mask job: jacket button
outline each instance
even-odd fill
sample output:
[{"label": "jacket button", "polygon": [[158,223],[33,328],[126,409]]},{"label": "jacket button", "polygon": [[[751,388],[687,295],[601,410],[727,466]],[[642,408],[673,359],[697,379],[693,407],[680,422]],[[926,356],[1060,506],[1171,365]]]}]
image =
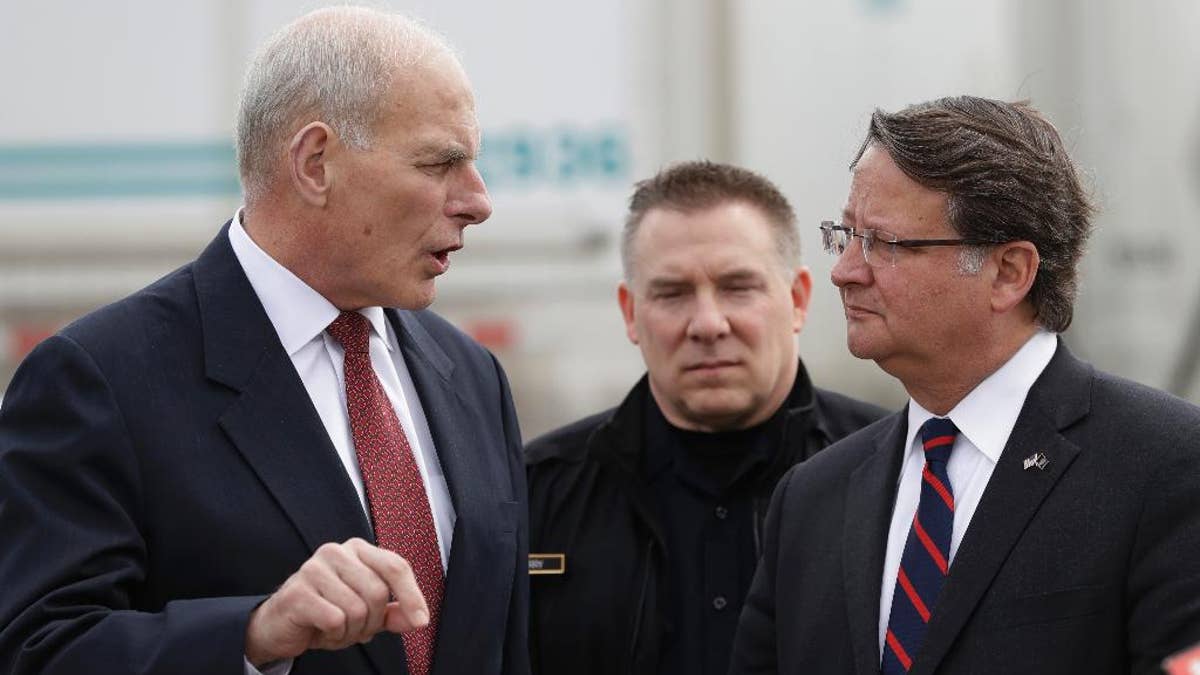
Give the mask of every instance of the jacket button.
[{"label": "jacket button", "polygon": [[714,597],[712,601],[712,605],[714,609],[719,611],[724,609],[727,605],[727,599],[723,596],[719,595]]},{"label": "jacket button", "polygon": [[723,520],[727,518],[728,514],[728,509],[723,506],[717,506],[714,511],[716,518]]}]

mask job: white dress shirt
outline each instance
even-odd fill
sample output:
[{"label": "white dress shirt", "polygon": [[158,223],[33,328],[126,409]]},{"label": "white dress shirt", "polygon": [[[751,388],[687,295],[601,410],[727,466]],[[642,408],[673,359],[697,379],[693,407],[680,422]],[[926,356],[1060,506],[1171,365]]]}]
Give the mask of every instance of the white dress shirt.
[{"label": "white dress shirt", "polygon": [[[1053,357],[1057,347],[1057,337],[1040,329],[1002,366],[979,384],[947,414],[959,430],[947,467],[955,505],[949,560],[951,564],[1016,422],[1029,390]],[[898,491],[888,535],[880,598],[880,616],[878,629],[879,649],[882,654],[897,577],[903,551],[919,503],[924,462],[923,446],[917,434],[921,426],[935,415],[909,399],[906,448],[898,480]]]},{"label": "white dress shirt", "polygon": [[[239,208],[229,229],[229,237],[234,253],[263,307],[305,388],[354,487],[369,523],[370,512],[356,455],[347,410],[344,379],[344,354],[342,346],[324,330],[341,313],[335,306],[261,249],[248,235],[241,224],[242,212]],[[426,490],[437,535],[443,570],[447,567],[456,515],[424,412],[392,326],[381,307],[371,307],[358,310],[370,323],[369,351],[373,369],[394,409],[411,447]],[[288,672],[290,660],[267,669],[271,675]],[[246,673],[259,672],[247,663]]]}]

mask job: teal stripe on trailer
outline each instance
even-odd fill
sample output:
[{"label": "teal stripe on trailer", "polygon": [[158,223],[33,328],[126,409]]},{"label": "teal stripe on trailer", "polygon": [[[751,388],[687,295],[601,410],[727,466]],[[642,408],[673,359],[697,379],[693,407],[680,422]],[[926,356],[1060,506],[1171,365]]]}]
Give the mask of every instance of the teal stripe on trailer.
[{"label": "teal stripe on trailer", "polygon": [[204,177],[181,179],[154,179],[124,180],[118,177],[102,178],[91,180],[14,184],[0,182],[0,200],[16,201],[107,198],[190,196],[230,197],[240,195],[240,185],[235,176],[222,177]]},{"label": "teal stripe on trailer", "polygon": [[165,163],[224,162],[232,164],[235,157],[234,147],[228,142],[196,142],[61,144],[26,144],[0,145],[0,166],[23,166],[53,164],[98,164],[119,163],[132,164]]}]

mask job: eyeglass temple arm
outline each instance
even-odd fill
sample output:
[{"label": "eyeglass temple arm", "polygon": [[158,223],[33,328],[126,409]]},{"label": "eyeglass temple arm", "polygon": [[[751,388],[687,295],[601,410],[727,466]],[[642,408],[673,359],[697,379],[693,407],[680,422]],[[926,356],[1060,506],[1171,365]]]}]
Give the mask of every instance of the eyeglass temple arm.
[{"label": "eyeglass temple arm", "polygon": [[969,239],[909,239],[892,241],[880,240],[883,243],[887,243],[906,248],[912,248],[936,246],[955,246],[959,245],[974,246],[988,246],[996,244],[996,242],[985,241]]}]

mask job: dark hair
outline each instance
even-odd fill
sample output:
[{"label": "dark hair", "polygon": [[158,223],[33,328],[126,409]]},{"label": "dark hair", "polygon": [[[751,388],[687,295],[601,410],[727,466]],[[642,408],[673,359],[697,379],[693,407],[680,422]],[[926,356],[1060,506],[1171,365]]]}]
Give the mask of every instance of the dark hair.
[{"label": "dark hair", "polygon": [[776,247],[784,265],[793,264],[800,256],[800,240],[794,212],[786,198],[770,180],[749,170],[731,165],[701,160],[677,163],[667,167],[651,178],[637,182],[630,202],[621,242],[621,258],[626,280],[632,277],[632,244],[641,222],[648,212],[658,207],[686,212],[705,210],[730,202],[741,202],[760,209],[773,227]]},{"label": "dark hair", "polygon": [[869,146],[881,147],[910,179],[928,188],[948,194],[948,221],[961,237],[991,242],[1029,241],[1036,247],[1041,261],[1029,297],[1041,326],[1060,333],[1070,325],[1077,288],[1077,265],[1092,230],[1090,219],[1094,210],[1080,180],[1078,172],[1054,126],[1026,101],[1011,103],[961,95],[913,105],[893,114],[876,109],[865,139],[851,167],[855,166]]}]

